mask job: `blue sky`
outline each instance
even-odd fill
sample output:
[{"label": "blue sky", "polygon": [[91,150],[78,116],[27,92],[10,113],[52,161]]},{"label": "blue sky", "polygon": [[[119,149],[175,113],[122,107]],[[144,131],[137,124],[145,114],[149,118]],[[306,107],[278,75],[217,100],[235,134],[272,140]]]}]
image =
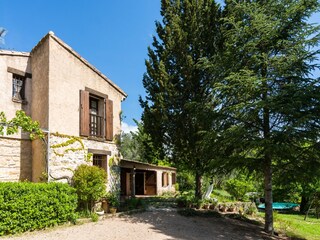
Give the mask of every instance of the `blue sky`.
[{"label": "blue sky", "polygon": [[[125,117],[123,127],[130,129],[135,125],[133,119],[140,119],[142,111],[138,102],[139,95],[145,96],[142,84],[142,77],[145,70],[144,62],[147,57],[147,48],[152,42],[152,35],[155,35],[155,20],[160,20],[160,0],[123,0],[119,1],[113,0],[54,0],[49,1],[39,0],[26,1],[22,0],[0,0],[0,26],[5,28],[9,31],[5,38],[5,45],[1,47],[18,51],[31,51],[41,38],[51,30],[60,38],[86,59],[119,86],[128,94],[128,98],[122,103],[122,109]],[[312,17],[311,22],[320,22],[320,13]]]},{"label": "blue sky", "polygon": [[0,46],[4,48],[19,51],[30,51],[46,33],[52,30],[55,34],[96,67],[127,93],[128,97],[122,104],[122,109],[126,117],[123,121],[129,125],[134,125],[133,118],[139,120],[142,111],[138,102],[139,95],[144,95],[144,90],[142,84],[142,77],[145,70],[144,62],[147,57],[147,48],[152,42],[152,37],[155,33],[155,20],[160,19],[160,0],[124,0],[120,1],[106,0],[58,0],[52,1],[34,0],[30,1],[18,0],[0,0],[0,26],[5,28],[9,31],[5,37],[5,45]]}]

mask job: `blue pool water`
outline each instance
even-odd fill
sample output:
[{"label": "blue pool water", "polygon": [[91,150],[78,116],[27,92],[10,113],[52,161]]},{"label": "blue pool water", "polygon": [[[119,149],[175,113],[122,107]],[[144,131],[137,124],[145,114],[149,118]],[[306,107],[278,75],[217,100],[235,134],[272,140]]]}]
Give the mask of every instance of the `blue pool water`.
[{"label": "blue pool water", "polygon": [[[272,208],[275,210],[289,210],[294,208],[295,207],[299,206],[299,204],[291,203],[284,203],[276,202],[272,204]],[[260,204],[259,206],[258,204],[258,209],[263,209],[264,211],[265,207],[265,204]]]}]

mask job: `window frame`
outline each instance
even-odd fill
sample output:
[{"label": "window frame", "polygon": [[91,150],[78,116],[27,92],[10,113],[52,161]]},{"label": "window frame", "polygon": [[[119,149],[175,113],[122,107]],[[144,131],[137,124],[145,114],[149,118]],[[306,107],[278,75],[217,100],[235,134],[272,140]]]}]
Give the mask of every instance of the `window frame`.
[{"label": "window frame", "polygon": [[[80,124],[79,123],[80,136],[84,136],[89,138],[93,138],[99,140],[109,141],[113,141],[113,101],[107,98],[108,96],[86,87],[85,90],[80,90],[80,114],[79,118]],[[90,129],[90,97],[94,97],[102,100],[99,104],[99,106],[102,110],[98,116],[103,119],[104,124],[103,130],[101,136],[97,137],[92,135]]]},{"label": "window frame", "polygon": [[[21,103],[23,104],[27,104],[26,97],[26,91],[27,79],[31,79],[32,78],[32,74],[27,72],[16,69],[11,67],[7,67],[7,72],[10,73],[11,77],[10,76],[11,81],[11,85],[12,89],[11,96],[13,102]],[[16,75],[18,79],[19,78],[22,78],[23,84],[22,84],[20,92],[19,92],[21,96],[21,99],[15,97],[14,92],[14,79]]]},{"label": "window frame", "polygon": [[166,187],[169,186],[169,173],[167,172],[162,172],[162,187]]},{"label": "window frame", "polygon": [[[21,102],[25,100],[25,87],[26,77],[13,73],[12,76],[12,99],[15,101]],[[21,85],[17,83],[19,83],[20,81]]]}]

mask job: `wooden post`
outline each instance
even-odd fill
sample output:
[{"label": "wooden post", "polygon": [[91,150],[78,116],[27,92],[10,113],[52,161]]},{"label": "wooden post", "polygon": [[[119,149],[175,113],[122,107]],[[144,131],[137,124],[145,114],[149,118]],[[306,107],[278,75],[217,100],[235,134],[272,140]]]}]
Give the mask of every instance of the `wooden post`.
[{"label": "wooden post", "polygon": [[131,170],[131,197],[133,197],[134,199],[135,195],[135,168],[134,166]]}]

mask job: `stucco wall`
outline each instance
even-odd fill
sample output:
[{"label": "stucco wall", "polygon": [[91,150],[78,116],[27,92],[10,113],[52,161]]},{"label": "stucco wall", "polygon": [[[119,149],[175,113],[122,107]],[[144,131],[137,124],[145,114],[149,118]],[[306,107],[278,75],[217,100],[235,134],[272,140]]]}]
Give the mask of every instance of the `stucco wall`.
[{"label": "stucco wall", "polygon": [[[32,81],[30,78],[26,78],[25,83],[25,102],[23,103],[12,101],[12,80],[13,74],[8,71],[8,67],[17,70],[23,74],[27,73],[31,73],[30,58],[28,53],[24,53],[5,50],[0,50],[0,111],[3,111],[8,119],[12,119],[14,117],[17,110],[24,110],[29,116],[31,113],[31,93]],[[31,175],[32,153],[31,142],[29,139],[29,134],[22,133],[19,130],[17,134],[6,136],[0,136],[0,181],[6,181],[31,180]]]},{"label": "stucco wall", "polygon": [[[175,171],[167,170],[158,170],[157,173],[157,195],[160,195],[166,192],[175,192],[175,188],[173,184],[172,183],[172,173]],[[164,173],[164,172],[168,173],[168,185],[166,186],[162,186],[162,173]]]},{"label": "stucco wall", "polygon": [[[120,134],[120,120],[121,102],[124,96],[123,92],[111,82],[106,80],[99,72],[56,37],[49,33],[35,46],[30,55],[26,53],[9,53],[0,49],[0,111],[5,111],[8,118],[12,118],[17,110],[22,109],[35,120],[40,123],[41,128],[47,129],[51,132],[57,132],[68,135],[79,136],[80,98],[79,100],[80,91],[89,88],[106,95],[113,101],[113,135]],[[46,147],[41,140],[29,141],[19,141],[22,137],[28,140],[28,137],[20,133],[9,138],[0,138],[0,173],[0,177],[14,181],[26,178],[36,182],[40,180],[46,170]],[[49,169],[58,177],[65,174],[66,168],[75,169],[79,164],[84,163],[83,155],[71,152],[66,154],[62,158],[54,155],[50,148],[49,161]],[[26,104],[12,102],[12,73],[7,71],[8,66],[23,72],[32,73],[32,79],[26,79]],[[97,149],[111,152],[111,156],[118,155],[117,146],[112,142],[102,142],[84,139],[85,149]],[[52,138],[53,144],[64,140]],[[14,158],[8,158],[11,152]],[[4,174],[6,168],[9,174]],[[19,153],[21,162],[18,161]],[[21,165],[23,160],[26,165]],[[12,148],[7,147],[11,144]],[[9,145],[8,141],[12,141]]]},{"label": "stucco wall", "polygon": [[8,67],[16,69],[22,72],[27,73],[25,72],[31,73],[30,61],[29,54],[25,53],[13,52],[2,50],[0,50],[0,100],[1,98],[0,105],[0,111],[5,112],[6,116],[10,118],[14,117],[16,110],[24,110],[29,116],[31,113],[31,86],[32,82],[30,78],[27,78],[25,84],[25,96],[27,104],[18,103],[12,101],[12,73],[7,71]]},{"label": "stucco wall", "polygon": [[120,134],[120,119],[121,101],[123,96],[104,79],[75,56],[67,49],[53,38],[50,38],[50,69],[49,76],[50,80],[49,97],[50,112],[49,125],[50,130],[54,132],[59,132],[71,135],[79,136],[79,130],[80,90],[84,90],[87,87],[107,95],[109,99],[113,101],[113,114],[114,118],[113,125],[113,130],[114,134]]},{"label": "stucco wall", "polygon": [[[47,38],[43,38],[41,43],[32,51],[31,55],[32,73],[33,73],[32,78],[33,83],[32,86],[32,106],[31,111],[33,120],[38,121],[43,129],[48,129],[49,109],[49,100],[48,96],[49,84],[49,42]],[[43,144],[40,140],[32,141],[33,160],[32,169],[32,181],[38,182],[43,175],[46,169],[45,162],[45,149]]]}]

